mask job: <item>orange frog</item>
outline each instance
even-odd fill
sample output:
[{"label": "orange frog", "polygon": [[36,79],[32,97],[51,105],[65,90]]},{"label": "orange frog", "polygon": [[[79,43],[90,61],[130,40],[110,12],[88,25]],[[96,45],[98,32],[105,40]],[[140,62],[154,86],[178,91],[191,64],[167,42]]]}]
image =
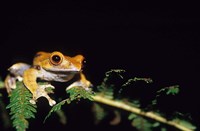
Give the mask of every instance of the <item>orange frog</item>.
[{"label": "orange frog", "polygon": [[38,79],[49,81],[66,82],[77,76],[78,80],[73,83],[66,88],[66,90],[76,86],[80,86],[86,89],[86,90],[91,86],[91,82],[87,80],[85,76],[82,72],[82,63],[84,59],[85,58],[81,55],[77,55],[73,57],[63,55],[61,52],[56,51],[51,53],[43,52],[41,51],[36,54],[33,60],[33,65],[31,65],[24,63],[17,63],[13,65],[9,68],[10,74],[6,77],[5,81],[5,85],[8,93],[10,93],[12,89],[16,88],[16,80],[23,81],[24,84],[32,94],[32,99],[29,101],[33,104],[35,104],[37,99],[41,97],[45,97],[48,101],[50,106],[52,106],[56,104],[56,102],[50,98],[48,94],[45,90],[45,88],[49,87],[53,88],[55,87],[49,84],[42,85],[38,85],[37,80]]}]

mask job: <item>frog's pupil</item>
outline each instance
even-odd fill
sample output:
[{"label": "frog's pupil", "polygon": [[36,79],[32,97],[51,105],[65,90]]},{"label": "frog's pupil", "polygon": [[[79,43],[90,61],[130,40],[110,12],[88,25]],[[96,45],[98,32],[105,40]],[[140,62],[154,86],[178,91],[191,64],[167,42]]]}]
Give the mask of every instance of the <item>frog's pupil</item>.
[{"label": "frog's pupil", "polygon": [[53,61],[57,63],[59,63],[61,59],[60,56],[56,55],[55,54],[52,58]]}]

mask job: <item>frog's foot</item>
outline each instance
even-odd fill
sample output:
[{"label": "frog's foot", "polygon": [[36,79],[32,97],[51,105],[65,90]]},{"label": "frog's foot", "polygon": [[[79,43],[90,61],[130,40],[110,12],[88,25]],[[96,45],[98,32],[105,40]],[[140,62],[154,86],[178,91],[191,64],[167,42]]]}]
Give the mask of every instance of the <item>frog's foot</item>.
[{"label": "frog's foot", "polygon": [[50,98],[46,90],[44,89],[48,87],[48,88],[51,87],[49,88],[53,88],[55,87],[49,84],[44,84],[46,85],[39,85],[36,91],[33,95],[33,99],[30,100],[30,103],[35,104],[38,98],[43,97],[45,97],[48,101],[50,106],[52,106],[56,104],[56,102]]},{"label": "frog's foot", "polygon": [[[49,105],[52,106],[56,104],[56,101],[55,101],[50,98],[48,98],[46,97],[49,102]],[[37,99],[34,98],[29,101],[31,104],[36,104]],[[44,97],[45,97],[45,96],[44,95]]]},{"label": "frog's foot", "polygon": [[48,83],[49,84],[46,84],[40,85],[41,88],[45,88],[43,89],[48,93],[46,94],[54,93],[52,89],[54,89],[56,88],[52,85]]},{"label": "frog's foot", "polygon": [[50,88],[55,89],[55,87],[53,85],[49,84],[43,84],[45,85],[40,85],[39,84],[40,88],[45,88],[43,89]]},{"label": "frog's foot", "polygon": [[82,87],[86,90],[89,90],[89,86],[90,87],[93,85],[88,81],[84,82],[80,80],[78,81],[77,81],[73,83],[66,88],[66,91],[74,87]]},{"label": "frog's foot", "polygon": [[11,90],[16,88],[16,77],[10,76],[12,75],[7,75],[4,82],[5,84],[6,89],[8,94],[9,94],[13,91]]}]

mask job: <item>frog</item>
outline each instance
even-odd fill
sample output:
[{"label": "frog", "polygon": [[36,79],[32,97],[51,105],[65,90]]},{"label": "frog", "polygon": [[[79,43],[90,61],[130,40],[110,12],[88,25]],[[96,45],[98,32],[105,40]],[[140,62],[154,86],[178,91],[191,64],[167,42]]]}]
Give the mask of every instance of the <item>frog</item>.
[{"label": "frog", "polygon": [[[31,98],[30,103],[35,104],[40,97],[45,97],[48,101],[50,106],[56,105],[56,101],[52,99],[49,95],[49,94],[45,89],[48,87],[55,89],[55,87],[49,83],[52,82],[67,82],[71,80],[75,80],[68,86],[67,86],[66,90],[68,90],[74,87],[81,87],[87,90],[92,86],[91,82],[88,80],[83,72],[83,68],[84,56],[80,54],[73,56],[64,55],[64,54],[59,51],[47,52],[43,51],[39,51],[34,56],[32,64],[29,64],[21,62],[13,64],[8,70],[10,72],[5,79],[5,85],[8,93],[9,93],[14,89],[16,88],[16,81],[22,81],[26,88],[30,91],[32,95],[32,100]],[[38,84],[38,80],[41,80],[49,82],[48,83],[42,85]]]}]

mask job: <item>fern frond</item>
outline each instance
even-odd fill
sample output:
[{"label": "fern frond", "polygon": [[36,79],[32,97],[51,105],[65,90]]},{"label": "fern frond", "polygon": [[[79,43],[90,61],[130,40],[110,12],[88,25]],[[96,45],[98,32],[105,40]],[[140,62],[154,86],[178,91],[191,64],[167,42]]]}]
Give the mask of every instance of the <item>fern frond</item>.
[{"label": "fern frond", "polygon": [[165,87],[157,91],[156,94],[155,99],[153,99],[151,103],[153,104],[151,105],[156,105],[157,104],[157,100],[161,95],[163,93],[166,95],[176,95],[180,92],[179,85],[173,85],[171,86]]},{"label": "fern frond", "polygon": [[111,70],[106,72],[105,75],[104,81],[106,82],[106,80],[108,80],[111,75],[111,74],[116,73],[119,77],[123,79],[123,77],[124,76],[120,75],[126,71],[122,69],[111,69]]},{"label": "fern frond", "polygon": [[93,97],[94,93],[91,88],[90,88],[86,90],[85,88],[79,87],[74,87],[68,90],[67,91],[68,94],[69,92],[70,98],[71,101],[82,98],[84,99],[88,99],[92,101],[93,100],[92,95]]},{"label": "fern frond", "polygon": [[63,110],[59,110],[57,111],[56,112],[56,113],[59,118],[60,123],[64,125],[67,123],[67,118]]},{"label": "fern frond", "polygon": [[0,78],[0,89],[3,88],[4,88],[4,83],[1,77]]},{"label": "fern frond", "polygon": [[91,89],[86,90],[85,88],[79,87],[74,87],[72,88],[68,90],[67,89],[67,93],[69,93],[69,98],[64,100],[63,100],[57,104],[53,106],[49,113],[47,115],[44,120],[44,122],[50,117],[52,113],[57,111],[61,109],[61,108],[65,103],[70,104],[71,102],[75,100],[79,100],[80,98],[87,99],[91,100],[91,101],[93,100],[92,95],[93,97],[94,93]]},{"label": "fern frond", "polygon": [[132,123],[131,121],[132,126],[136,127],[139,131],[152,131],[152,123],[151,123],[147,120],[142,117],[136,117],[136,118],[132,120]]},{"label": "fern frond", "polygon": [[44,124],[46,122],[47,118],[49,118],[53,112],[55,112],[61,109],[61,106],[65,104],[66,102],[69,103],[70,103],[70,100],[68,99],[64,99],[66,100],[63,100],[55,105],[54,105],[45,118],[43,122]]},{"label": "fern frond", "polygon": [[127,82],[125,82],[122,86],[122,87],[127,86],[134,82],[139,81],[143,81],[147,83],[152,83],[154,81],[150,78],[144,78],[134,77],[132,80],[132,78],[127,80]]},{"label": "fern frond", "polygon": [[175,95],[179,93],[180,89],[179,90],[179,85],[175,85],[167,87],[160,89],[162,90],[157,91],[158,94],[162,92],[165,92],[167,96],[168,95],[171,95],[169,94],[174,95]]},{"label": "fern frond", "polygon": [[158,122],[154,122],[149,120],[148,119],[133,113],[131,113],[128,117],[128,118],[131,122],[131,125],[140,131],[146,130],[144,131],[150,131],[160,128],[161,131],[161,128],[165,128],[160,126],[162,125]]},{"label": "fern frond", "polygon": [[98,91],[98,94],[106,97],[109,99],[113,99],[114,95],[114,85],[105,85],[107,86],[103,85],[98,85],[97,87]]},{"label": "fern frond", "polygon": [[99,94],[100,95],[104,96],[110,99],[113,99],[114,95],[114,84],[110,84],[108,81],[113,74],[114,76],[114,74],[118,76],[122,79],[123,79],[123,77],[122,73],[123,73],[126,71],[122,69],[111,69],[111,70],[106,72],[105,75],[104,79],[103,80],[100,85],[97,86],[97,91]]},{"label": "fern frond", "polygon": [[188,129],[195,130],[196,128],[194,125],[187,121],[183,119],[176,118],[171,121],[173,121],[180,124],[181,125],[188,128]]},{"label": "fern frond", "polygon": [[99,123],[106,117],[107,113],[105,110],[100,104],[94,103],[92,109],[92,110],[94,117],[94,123],[97,124]]},{"label": "fern frond", "polygon": [[17,82],[16,87],[11,93],[10,98],[10,104],[5,108],[10,109],[10,112],[11,118],[13,125],[13,127],[15,127],[17,131],[22,131],[26,130],[29,126],[29,124],[28,119],[33,118],[35,118],[35,113],[37,112],[36,110],[37,106],[30,103],[29,101],[31,100],[32,96],[32,95],[29,91],[23,84],[22,82]]},{"label": "fern frond", "polygon": [[[139,130],[145,130],[150,131],[154,129],[159,129],[163,131],[167,130],[166,129],[165,126],[160,126],[164,124],[171,126],[184,131],[192,131],[197,128],[196,127],[188,121],[183,121],[177,120],[179,121],[173,120],[169,120],[166,118],[160,113],[151,111],[147,111],[143,110],[140,106],[140,101],[136,100],[128,99],[121,99],[121,100],[116,97],[114,99],[113,94],[114,94],[113,90],[116,86],[113,84],[108,83],[110,76],[113,72],[114,71],[110,71],[106,73],[105,77],[100,85],[97,86],[98,91],[95,96],[93,96],[94,101],[108,105],[131,112],[132,112],[128,119],[132,121],[132,125]],[[157,92],[156,98],[160,97],[160,93],[163,93],[167,95],[174,95],[179,93],[179,85],[174,85],[176,86],[171,86],[163,88]],[[135,78],[128,79],[125,83],[123,83],[121,87],[125,87],[128,86],[134,82],[139,81],[143,81],[147,83],[153,83],[152,79],[148,78],[139,78],[135,77]],[[152,101],[152,105],[154,105],[157,103],[157,99],[156,99]],[[107,93],[109,93],[107,98]],[[121,90],[119,90],[120,94]],[[123,78],[123,76],[120,77]]]}]

